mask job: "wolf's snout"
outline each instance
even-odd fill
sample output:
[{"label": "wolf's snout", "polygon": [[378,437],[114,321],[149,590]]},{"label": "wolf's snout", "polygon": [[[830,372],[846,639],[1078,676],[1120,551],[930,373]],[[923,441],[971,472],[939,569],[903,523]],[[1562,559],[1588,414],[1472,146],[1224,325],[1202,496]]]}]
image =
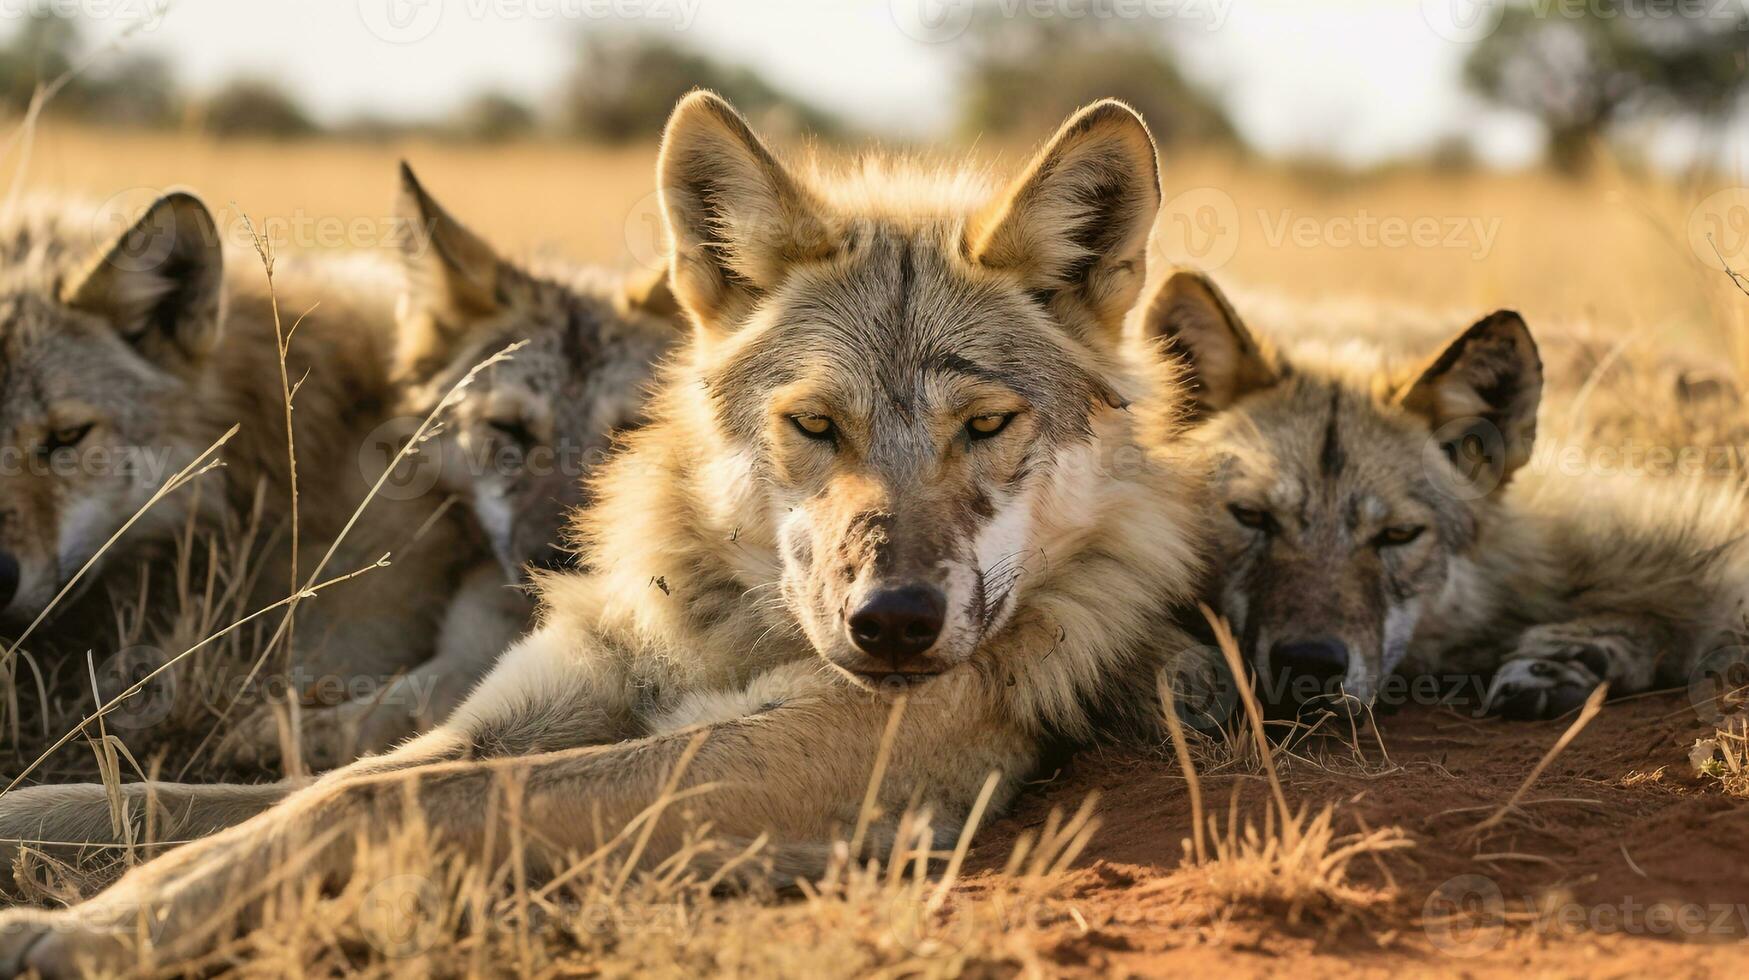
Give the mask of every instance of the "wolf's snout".
[{"label": "wolf's snout", "polygon": [[1350,657],[1346,643],[1330,638],[1278,642],[1271,650],[1270,661],[1279,681],[1285,683],[1292,701],[1301,702],[1325,695],[1336,695],[1348,669]]},{"label": "wolf's snout", "polygon": [[847,624],[851,638],[857,648],[873,657],[891,662],[894,671],[904,671],[906,660],[922,655],[934,645],[944,626],[946,611],[946,597],[940,589],[926,586],[907,586],[874,592],[849,618]]},{"label": "wolf's snout", "polygon": [[5,609],[16,595],[20,580],[20,567],[16,557],[9,553],[0,552],[0,609]]}]

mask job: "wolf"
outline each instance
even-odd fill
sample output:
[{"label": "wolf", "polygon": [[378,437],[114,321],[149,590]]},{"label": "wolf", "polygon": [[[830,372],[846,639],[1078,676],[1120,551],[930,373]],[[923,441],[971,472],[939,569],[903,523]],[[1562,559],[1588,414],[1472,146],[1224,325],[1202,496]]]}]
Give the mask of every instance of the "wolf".
[{"label": "wolf", "polygon": [[[671,288],[694,330],[653,397],[649,419],[597,473],[593,506],[576,519],[583,568],[538,574],[541,625],[504,655],[483,684],[435,731],[328,775],[256,817],[144,864],[87,903],[61,912],[12,911],[0,918],[0,968],[64,976],[78,964],[131,964],[124,922],[147,907],[163,957],[195,954],[254,920],[261,907],[247,897],[233,905],[228,882],[263,879],[276,854],[311,827],[336,831],[308,849],[311,873],[338,883],[353,868],[355,834],[386,834],[407,801],[445,846],[486,861],[500,857],[482,803],[507,776],[521,788],[529,867],[539,872],[596,847],[673,786],[721,840],[772,841],[771,875],[779,881],[818,873],[832,842],[859,822],[877,755],[886,760],[867,841],[891,841],[907,803],[926,808],[939,835],[955,836],[994,772],[990,804],[1004,806],[1055,739],[1092,737],[1111,690],[1151,690],[1160,660],[1186,640],[1173,622],[1200,575],[1198,471],[1170,436],[1180,405],[1169,369],[1121,336],[1124,317],[1139,295],[1160,187],[1154,143],[1139,115],[1111,101],[1075,113],[1007,188],[880,158],[836,172],[784,163],[720,97],[698,91],[679,102],[665,129],[656,175],[672,246]],[[686,837],[686,815],[668,810],[646,829],[645,862],[666,861]],[[201,827],[204,796],[192,792],[171,834]],[[43,807],[43,830],[79,833]]]},{"label": "wolf", "polygon": [[[286,376],[296,383],[294,430],[299,470],[296,566],[285,521],[255,527],[243,612],[264,608],[292,592],[291,568],[313,569],[361,504],[406,437],[473,365],[515,341],[527,342],[517,356],[491,364],[445,405],[439,433],[411,460],[437,477],[392,483],[374,498],[328,567],[339,574],[391,553],[391,563],[301,604],[289,676],[317,689],[357,690],[326,679],[370,680],[368,696],[302,715],[300,733],[308,762],[325,769],[389,745],[451,709],[529,622],[532,604],[518,588],[528,563],[553,565],[578,482],[617,428],[635,422],[641,384],[678,331],[666,289],[575,267],[546,274],[500,258],[437,204],[403,165],[399,200],[400,260],[304,258],[277,259],[271,294],[259,264],[228,255],[211,212],[192,193],[167,193],[114,239],[94,240],[93,223],[76,205],[40,206],[3,237],[0,337],[8,381],[0,398],[0,619],[45,663],[56,650],[116,650],[110,606],[149,590],[148,618],[162,618],[192,523],[219,537],[254,510],[282,511],[292,492],[274,317],[284,310]],[[217,753],[232,768],[261,766],[279,751],[278,722],[265,711],[237,724]],[[224,465],[156,503],[105,547],[172,475],[202,454],[233,424],[239,431],[218,453]],[[224,678],[199,678],[196,708],[234,696]]]},{"label": "wolf", "polygon": [[[1208,276],[1184,269],[1164,279],[1139,308],[1140,330],[1186,370],[1198,420],[1192,439],[1209,454],[1212,506],[1210,600],[1231,625],[1256,684],[1277,713],[1289,717],[1348,712],[1405,698],[1405,678],[1433,678],[1442,697],[1469,693],[1471,707],[1516,718],[1547,718],[1571,711],[1604,682],[1618,695],[1690,682],[1708,659],[1737,663],[1749,564],[1741,493],[1720,485],[1573,475],[1531,463],[1544,379],[1536,342],[1521,316],[1505,309],[1482,318],[1424,360],[1396,362],[1360,344],[1279,346],[1250,331]],[[1226,683],[1212,662],[1185,667],[1190,688],[1214,697]],[[1466,690],[1467,679],[1492,677],[1486,689]]]},{"label": "wolf", "polygon": [[[284,513],[292,487],[273,298],[259,269],[228,261],[212,213],[191,193],[164,194],[116,236],[100,239],[90,214],[75,206],[38,206],[6,231],[0,258],[0,486],[0,624],[42,663],[55,663],[55,653],[112,652],[110,604],[176,576],[164,568],[191,527],[212,531],[261,506]],[[323,548],[335,542],[370,482],[355,458],[362,434],[396,395],[389,369],[395,338],[392,296],[349,289],[322,270],[294,274],[282,268],[277,301],[290,310],[324,303],[302,323],[284,355],[288,377],[299,380],[293,426],[301,470],[298,498],[301,568],[312,569]],[[430,640],[447,596],[480,549],[462,514],[445,516],[441,498],[429,495],[372,507],[372,521],[334,558],[332,573],[352,570],[392,550],[396,564],[330,590],[297,615],[298,656],[309,670],[390,677]],[[257,610],[292,593],[290,535],[284,522],[260,530],[263,551],[248,607]],[[199,461],[235,425],[236,434],[215,451],[222,463],[174,492],[159,494],[173,475]],[[350,603],[379,608],[384,594],[402,597],[389,616],[340,629]]]},{"label": "wolf", "polygon": [[[398,395],[392,421],[376,429],[378,457],[391,460],[426,417],[438,412],[440,427],[395,476],[404,490],[425,486],[463,503],[486,538],[498,567],[476,567],[446,611],[435,654],[370,696],[301,714],[297,731],[306,763],[327,770],[424,730],[454,709],[528,623],[533,608],[525,587],[533,570],[562,570],[576,559],[564,538],[569,513],[587,504],[587,475],[607,455],[615,439],[643,424],[644,397],[658,366],[683,336],[665,275],[616,275],[603,269],[564,262],[519,263],[505,257],[445,209],[403,162],[396,204],[399,254],[396,338],[389,373]],[[269,711],[236,730],[221,752],[230,761],[260,764],[277,752],[279,718]],[[513,356],[493,358],[515,345]]]}]

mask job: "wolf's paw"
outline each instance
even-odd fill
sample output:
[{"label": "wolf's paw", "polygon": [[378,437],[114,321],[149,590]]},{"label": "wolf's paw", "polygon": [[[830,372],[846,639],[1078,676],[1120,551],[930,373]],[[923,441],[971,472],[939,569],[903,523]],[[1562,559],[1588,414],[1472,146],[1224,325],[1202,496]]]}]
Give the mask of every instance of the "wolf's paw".
[{"label": "wolf's paw", "polygon": [[28,975],[44,978],[72,978],[120,972],[134,964],[126,938],[132,934],[105,916],[87,914],[82,906],[62,910],[14,909],[0,913],[0,979]]},{"label": "wolf's paw", "polygon": [[1519,657],[1504,662],[1496,673],[1488,692],[1486,708],[1489,713],[1516,720],[1532,720],[1558,717],[1580,706],[1603,679],[1594,669],[1593,658],[1586,658],[1577,649],[1567,658],[1541,657]]},{"label": "wolf's paw", "polygon": [[[368,701],[356,701],[329,707],[306,709],[299,714],[298,729],[300,749],[304,763],[311,771],[321,772],[348,764],[363,755],[388,748],[401,738],[415,733],[412,724],[403,720],[397,712]],[[217,754],[221,762],[234,767],[262,769],[278,764],[282,759],[280,721],[272,711],[262,711],[239,723],[220,744]]]}]

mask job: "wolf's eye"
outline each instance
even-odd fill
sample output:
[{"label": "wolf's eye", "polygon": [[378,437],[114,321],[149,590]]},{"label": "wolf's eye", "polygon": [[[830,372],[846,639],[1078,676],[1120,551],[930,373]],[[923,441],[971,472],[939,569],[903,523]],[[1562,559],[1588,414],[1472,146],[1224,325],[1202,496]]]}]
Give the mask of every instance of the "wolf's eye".
[{"label": "wolf's eye", "polygon": [[990,438],[1002,432],[1012,420],[1016,413],[1009,412],[982,415],[973,417],[964,424],[969,437],[974,441]]},{"label": "wolf's eye", "polygon": [[82,425],[65,427],[55,430],[47,437],[39,448],[39,452],[45,456],[60,450],[74,447],[84,440],[94,427],[92,423]]},{"label": "wolf's eye", "polygon": [[1246,527],[1266,532],[1273,532],[1276,528],[1276,522],[1272,515],[1262,510],[1237,504],[1230,504],[1228,510],[1238,523]]},{"label": "wolf's eye", "polygon": [[791,421],[799,432],[811,439],[823,441],[829,441],[834,438],[836,430],[831,419],[823,416],[807,414],[789,416]]},{"label": "wolf's eye", "polygon": [[1377,534],[1373,543],[1378,547],[1392,547],[1406,545],[1420,537],[1424,530],[1424,526],[1416,525],[1403,525],[1386,528]]}]

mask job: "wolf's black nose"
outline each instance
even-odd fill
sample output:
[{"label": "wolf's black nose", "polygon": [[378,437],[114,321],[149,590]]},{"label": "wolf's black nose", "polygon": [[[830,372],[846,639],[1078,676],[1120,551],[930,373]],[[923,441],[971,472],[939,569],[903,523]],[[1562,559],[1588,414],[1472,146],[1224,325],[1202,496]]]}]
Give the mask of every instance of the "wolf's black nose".
[{"label": "wolf's black nose", "polygon": [[[1276,680],[1286,682],[1287,688],[1295,700],[1304,701],[1320,695],[1333,695],[1339,693],[1340,682],[1346,675],[1349,662],[1349,653],[1345,644],[1338,640],[1327,638],[1287,641],[1275,644],[1271,652],[1271,665],[1281,676]],[[1310,688],[1315,680],[1315,689],[1301,690],[1301,685]]]},{"label": "wolf's black nose", "polygon": [[923,653],[933,645],[944,625],[946,596],[938,589],[924,585],[875,591],[848,620],[850,635],[856,646],[869,655],[890,659],[898,670],[903,660]]},{"label": "wolf's black nose", "polygon": [[16,594],[20,577],[20,569],[17,559],[10,553],[0,552],[0,611],[8,606]]}]

